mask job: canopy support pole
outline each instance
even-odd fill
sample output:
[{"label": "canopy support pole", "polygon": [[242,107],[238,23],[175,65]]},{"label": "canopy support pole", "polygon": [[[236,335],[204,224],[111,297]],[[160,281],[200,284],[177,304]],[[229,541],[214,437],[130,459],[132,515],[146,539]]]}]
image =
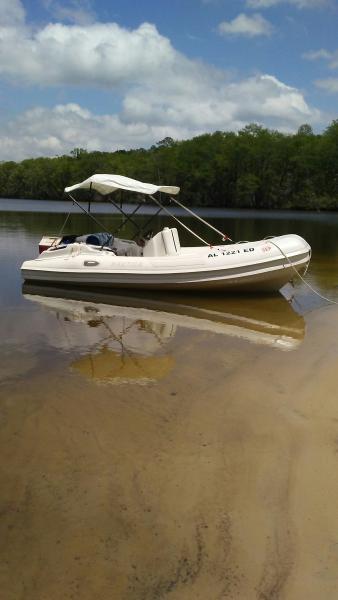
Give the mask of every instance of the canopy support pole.
[{"label": "canopy support pole", "polygon": [[197,214],[193,211],[185,206],[179,201],[171,196],[170,195],[170,200],[172,201],[201,222],[217,233],[222,237],[222,241],[226,241],[227,240],[232,241],[232,240],[228,235],[223,233],[216,228]]},{"label": "canopy support pole", "polygon": [[202,238],[187,226],[175,216],[160,203],[154,196],[150,195],[150,198],[159,206],[173,219],[177,222],[185,229],[200,241],[207,246],[211,246],[211,244]]},{"label": "canopy support pole", "polygon": [[90,189],[89,187],[90,193],[90,194],[88,202],[88,213],[90,213],[91,207],[92,190],[92,181],[90,184]]},{"label": "canopy support pole", "polygon": [[[140,229],[139,228],[135,221],[128,215],[110,198],[108,198],[108,200],[125,218],[125,223],[129,221],[133,224],[136,229]],[[134,214],[135,210],[132,214]],[[137,210],[139,207],[138,205]]]},{"label": "canopy support pole", "polygon": [[124,219],[117,229],[115,230],[114,234],[116,237],[116,235],[123,227],[128,221],[129,220],[131,220],[132,223],[135,227],[136,225],[132,219],[129,217],[132,217],[139,209],[142,203],[141,203],[136,206],[136,207],[132,212],[130,216],[123,212],[122,207],[119,208],[120,212],[124,215],[125,218]]},{"label": "canopy support pole", "polygon": [[139,233],[145,231],[148,226],[158,215],[162,210],[162,205],[148,220],[143,226],[139,228],[139,230],[133,237],[134,240],[138,234]]},{"label": "canopy support pole", "polygon": [[69,196],[76,205],[88,216],[106,233],[114,237],[114,236],[111,232],[107,230],[105,226],[101,223],[90,213],[76,201],[74,197],[69,193],[68,194]]}]

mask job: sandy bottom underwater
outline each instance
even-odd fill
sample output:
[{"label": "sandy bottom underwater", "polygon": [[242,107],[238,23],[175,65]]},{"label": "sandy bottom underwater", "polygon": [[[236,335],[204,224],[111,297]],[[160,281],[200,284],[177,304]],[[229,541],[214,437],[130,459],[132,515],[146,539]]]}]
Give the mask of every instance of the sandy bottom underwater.
[{"label": "sandy bottom underwater", "polygon": [[119,376],[108,374],[106,361],[119,361],[118,352],[107,345],[89,355],[74,351],[70,338],[68,350],[41,353],[3,356],[0,387],[1,447],[0,496],[0,588],[3,600],[59,600],[63,599],[100,600],[254,600],[336,600],[338,595],[338,309],[329,307],[309,313],[305,318],[304,339],[295,349],[288,351],[214,333],[179,328],[174,338],[156,353],[146,353],[137,364],[145,376],[139,377],[131,354],[126,352]]}]

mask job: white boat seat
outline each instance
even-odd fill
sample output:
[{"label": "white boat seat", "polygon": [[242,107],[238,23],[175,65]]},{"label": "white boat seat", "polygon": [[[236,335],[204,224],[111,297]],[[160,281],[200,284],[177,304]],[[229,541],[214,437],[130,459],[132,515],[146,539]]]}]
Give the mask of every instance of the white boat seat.
[{"label": "white boat seat", "polygon": [[118,238],[114,238],[111,244],[111,247],[118,256],[141,256],[143,250],[135,241]]},{"label": "white boat seat", "polygon": [[176,228],[170,228],[166,227],[158,233],[145,243],[143,250],[143,256],[147,257],[156,256],[170,256],[175,255],[180,253],[180,243],[178,233]]}]

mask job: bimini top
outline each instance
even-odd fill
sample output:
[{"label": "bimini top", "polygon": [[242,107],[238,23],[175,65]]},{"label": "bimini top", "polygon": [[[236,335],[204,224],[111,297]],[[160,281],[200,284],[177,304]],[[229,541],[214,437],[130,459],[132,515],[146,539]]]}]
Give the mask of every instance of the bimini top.
[{"label": "bimini top", "polygon": [[180,188],[175,186],[159,186],[138,181],[124,176],[111,174],[95,174],[82,182],[69,187],[66,187],[64,191],[68,193],[78,189],[94,190],[98,192],[102,195],[107,195],[119,189],[150,195],[159,191],[168,194],[175,195],[179,193]]}]

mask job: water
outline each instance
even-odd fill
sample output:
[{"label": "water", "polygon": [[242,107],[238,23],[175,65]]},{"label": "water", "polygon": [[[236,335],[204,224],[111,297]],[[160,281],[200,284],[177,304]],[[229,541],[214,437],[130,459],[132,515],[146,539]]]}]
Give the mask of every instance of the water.
[{"label": "water", "polygon": [[[6,600],[57,600],[61,598],[146,600],[168,598],[194,600],[270,598],[332,600],[338,597],[337,565],[338,529],[337,502],[338,376],[337,307],[313,295],[302,283],[285,287],[282,294],[266,296],[141,295],[48,290],[21,284],[19,268],[23,260],[35,256],[40,235],[59,231],[66,216],[47,203],[39,213],[21,210],[37,206],[32,202],[10,200],[11,211],[0,212],[1,291],[0,412],[1,471],[0,476],[0,587]],[[321,293],[337,301],[338,215],[291,213],[228,212],[221,218],[211,211],[214,224],[235,239],[252,239],[289,232],[301,234],[313,247],[313,258],[306,280]],[[92,229],[85,217],[73,214],[67,231],[84,232]],[[106,227],[114,230],[121,217],[99,214]],[[169,221],[157,219],[154,230]],[[149,217],[143,213],[137,220],[145,222]],[[120,235],[131,234],[129,226]]]}]

